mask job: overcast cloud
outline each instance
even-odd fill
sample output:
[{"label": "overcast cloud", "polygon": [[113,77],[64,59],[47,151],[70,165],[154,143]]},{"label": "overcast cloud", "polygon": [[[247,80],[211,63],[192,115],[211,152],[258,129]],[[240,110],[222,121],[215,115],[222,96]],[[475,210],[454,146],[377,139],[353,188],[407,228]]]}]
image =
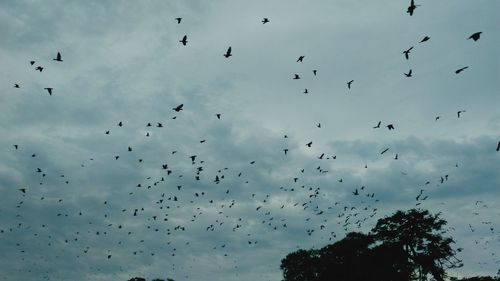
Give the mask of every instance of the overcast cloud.
[{"label": "overcast cloud", "polygon": [[[417,1],[420,5],[411,18],[406,12],[408,1],[32,1],[1,1],[0,6],[0,148],[0,280],[125,280],[135,276],[171,278],[178,280],[281,280],[280,261],[287,254],[299,248],[319,248],[340,239],[349,231],[370,231],[376,220],[397,210],[417,207],[426,208],[448,220],[449,233],[463,249],[464,267],[452,272],[453,276],[495,275],[500,268],[500,152],[495,151],[500,138],[500,61],[499,2],[494,0]],[[466,39],[478,30],[483,32],[477,42]],[[408,61],[401,52],[413,46]],[[185,34],[189,43],[184,47],[179,41]],[[233,57],[222,57],[230,45]],[[421,189],[426,200],[415,200]],[[63,62],[52,61],[60,51]],[[180,113],[171,109],[183,103]],[[454,70],[469,66],[458,75]],[[412,78],[402,75],[412,69]],[[54,88],[51,96],[44,88]],[[348,90],[347,81],[355,80]],[[427,35],[431,40],[419,43]],[[260,23],[265,16],[270,22]]]}]

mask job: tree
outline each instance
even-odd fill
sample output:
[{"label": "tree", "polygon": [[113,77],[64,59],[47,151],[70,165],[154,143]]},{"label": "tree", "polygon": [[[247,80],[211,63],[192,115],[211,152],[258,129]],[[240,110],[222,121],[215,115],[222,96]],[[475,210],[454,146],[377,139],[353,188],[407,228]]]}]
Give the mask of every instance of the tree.
[{"label": "tree", "polygon": [[280,268],[282,269],[285,280],[290,281],[317,281],[319,272],[319,265],[317,259],[319,258],[318,251],[313,249],[309,250],[301,250],[288,254],[281,262]]},{"label": "tree", "polygon": [[318,250],[299,250],[289,254],[282,260],[281,267],[285,281],[381,281],[395,281],[426,280],[429,274],[436,280],[443,281],[446,269],[461,266],[461,261],[455,257],[455,252],[451,246],[454,242],[452,238],[442,236],[447,233],[442,229],[447,223],[436,215],[431,215],[428,211],[412,209],[408,211],[398,211],[391,216],[378,220],[376,225],[369,234],[357,233],[348,233],[345,238]]},{"label": "tree", "polygon": [[392,246],[403,250],[406,258],[411,264],[413,268],[412,276],[418,280],[426,280],[429,273],[438,281],[444,281],[445,273],[446,269],[459,267],[462,265],[460,260],[455,256],[456,252],[452,249],[451,245],[455,241],[450,237],[441,236],[447,232],[442,229],[446,224],[445,220],[439,218],[439,215],[431,215],[428,210],[412,209],[406,212],[398,211],[390,217],[379,219],[374,229],[372,229],[372,234],[380,243]]}]

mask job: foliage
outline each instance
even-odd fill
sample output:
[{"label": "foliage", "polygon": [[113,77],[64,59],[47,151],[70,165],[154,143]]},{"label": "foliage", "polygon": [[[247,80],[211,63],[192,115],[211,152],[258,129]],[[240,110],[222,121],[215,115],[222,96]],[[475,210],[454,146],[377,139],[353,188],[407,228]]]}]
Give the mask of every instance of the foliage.
[{"label": "foliage", "polygon": [[348,233],[345,238],[318,250],[299,250],[289,254],[282,260],[281,267],[285,281],[353,281],[362,280],[366,281],[375,280],[395,281],[426,280],[429,274],[437,281],[444,280],[446,269],[461,266],[460,260],[455,257],[455,252],[451,246],[454,242],[451,237],[443,237],[447,233],[442,229],[446,224],[445,220],[440,219],[438,215],[431,215],[428,211],[413,209],[405,212],[399,211],[391,216],[379,220],[370,234],[356,233]]}]

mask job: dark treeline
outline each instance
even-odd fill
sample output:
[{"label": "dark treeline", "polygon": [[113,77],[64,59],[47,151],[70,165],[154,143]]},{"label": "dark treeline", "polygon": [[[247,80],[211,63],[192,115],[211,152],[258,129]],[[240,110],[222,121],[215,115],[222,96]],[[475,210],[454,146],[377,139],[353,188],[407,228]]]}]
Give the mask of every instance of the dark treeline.
[{"label": "dark treeline", "polygon": [[[444,281],[447,276],[446,270],[463,266],[461,260],[455,255],[462,250],[451,248],[455,241],[450,237],[446,237],[446,232],[443,227],[448,223],[437,215],[431,215],[428,210],[413,209],[408,211],[398,211],[389,217],[379,219],[375,227],[367,234],[356,232],[349,233],[341,240],[320,249],[298,250],[287,255],[281,262],[281,267],[285,281],[379,281],[418,281],[431,280]],[[474,277],[466,279],[451,278],[450,280],[459,281],[500,281],[500,278],[486,277]]]}]

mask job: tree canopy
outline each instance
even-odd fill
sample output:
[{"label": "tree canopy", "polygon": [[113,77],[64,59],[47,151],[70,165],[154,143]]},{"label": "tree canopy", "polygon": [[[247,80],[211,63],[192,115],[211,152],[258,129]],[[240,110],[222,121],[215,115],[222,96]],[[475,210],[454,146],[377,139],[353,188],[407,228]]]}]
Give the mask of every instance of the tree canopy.
[{"label": "tree canopy", "polygon": [[426,210],[412,209],[407,211],[398,211],[391,216],[380,219],[369,234],[353,232],[349,233],[341,240],[317,250],[299,250],[289,254],[281,261],[281,267],[285,281],[328,281],[380,280],[393,281],[426,280],[432,276],[435,280],[442,281],[446,276],[446,269],[462,266],[461,262],[456,256],[457,251],[452,248],[454,241],[451,237],[446,237],[444,228],[446,221],[440,218],[439,214],[433,215]]}]

